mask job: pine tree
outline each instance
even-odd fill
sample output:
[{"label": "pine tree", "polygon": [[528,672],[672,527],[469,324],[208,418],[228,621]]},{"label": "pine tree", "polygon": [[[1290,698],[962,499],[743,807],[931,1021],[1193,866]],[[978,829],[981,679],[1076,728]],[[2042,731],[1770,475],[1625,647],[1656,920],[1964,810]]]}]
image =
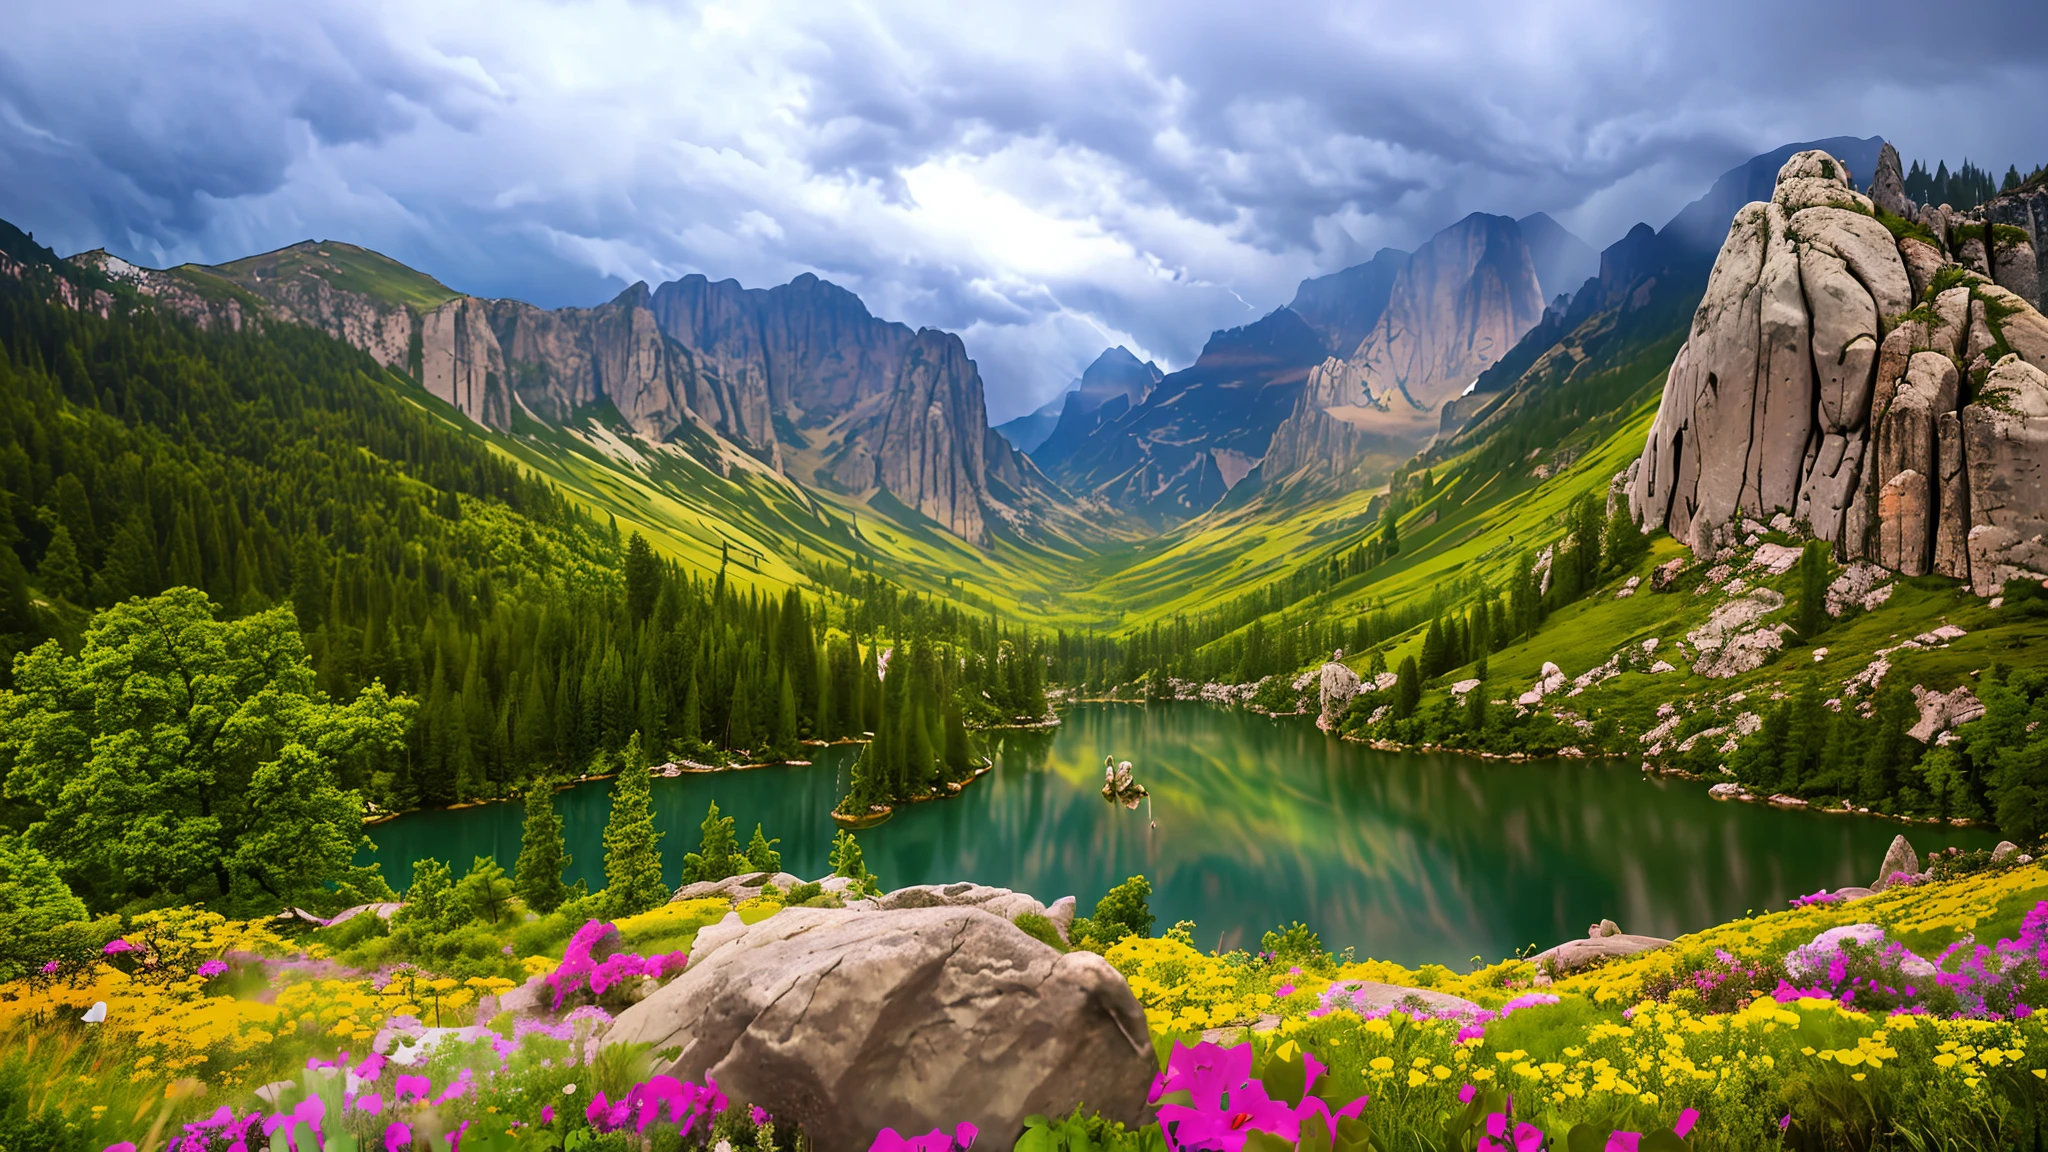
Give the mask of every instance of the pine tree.
[{"label": "pine tree", "polygon": [[619,758],[619,769],[612,791],[612,808],[604,835],[607,911],[614,916],[625,916],[658,907],[672,895],[663,878],[658,843],[662,835],[654,827],[649,780],[643,761],[637,732]]},{"label": "pine tree", "polygon": [[862,851],[851,832],[842,829],[837,832],[828,859],[833,875],[854,880],[859,887],[878,892],[880,888],[879,878],[866,870]]},{"label": "pine tree", "polygon": [[572,860],[566,850],[562,821],[553,803],[553,781],[544,778],[534,782],[527,790],[521,849],[515,865],[514,890],[530,910],[543,915],[551,912],[567,898],[568,888],[561,876]]},{"label": "pine tree", "polygon": [[1483,732],[1485,726],[1487,703],[1487,687],[1482,677],[1482,682],[1466,694],[1464,719],[1467,732],[1475,736]]},{"label": "pine tree", "polygon": [[735,819],[730,816],[720,816],[718,806],[714,800],[709,806],[706,817],[700,825],[700,843],[697,852],[685,854],[684,883],[721,880],[738,874],[747,862],[747,857],[740,852],[735,833]]},{"label": "pine tree", "polygon": [[779,839],[766,838],[762,826],[758,822],[744,856],[750,870],[759,872],[776,873],[780,871],[781,855],[773,846],[779,843]]},{"label": "pine tree", "polygon": [[637,627],[646,621],[653,612],[659,594],[662,575],[660,562],[654,555],[650,545],[636,530],[628,541],[623,573],[627,594],[628,615],[633,625]]},{"label": "pine tree", "polygon": [[796,698],[789,674],[785,671],[780,678],[775,722],[770,739],[770,756],[781,759],[793,759],[800,750],[797,726]]},{"label": "pine tree", "polygon": [[1825,598],[1828,581],[1828,545],[1817,540],[1807,542],[1800,559],[1800,587],[1796,629],[1801,640],[1809,643],[1825,629],[1829,619],[1826,611]]},{"label": "pine tree", "polygon": [[44,593],[77,604],[83,604],[86,596],[86,585],[83,570],[69,528],[59,523],[37,569],[37,584]]},{"label": "pine tree", "polygon": [[1422,694],[1421,677],[1415,658],[1411,655],[1404,657],[1397,672],[1398,680],[1394,690],[1393,713],[1395,719],[1406,719],[1413,715],[1420,702]]}]

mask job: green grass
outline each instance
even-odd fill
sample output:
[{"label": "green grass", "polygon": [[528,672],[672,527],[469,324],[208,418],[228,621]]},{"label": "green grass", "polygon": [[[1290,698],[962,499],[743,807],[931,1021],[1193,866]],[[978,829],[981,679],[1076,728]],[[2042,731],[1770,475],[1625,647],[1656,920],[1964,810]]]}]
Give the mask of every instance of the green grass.
[{"label": "green grass", "polygon": [[402,306],[416,312],[427,312],[461,295],[436,280],[372,250],[341,242],[308,240],[271,252],[198,270],[215,275],[246,288],[254,288],[257,282],[308,276],[325,280],[337,291],[364,295],[387,304]]}]

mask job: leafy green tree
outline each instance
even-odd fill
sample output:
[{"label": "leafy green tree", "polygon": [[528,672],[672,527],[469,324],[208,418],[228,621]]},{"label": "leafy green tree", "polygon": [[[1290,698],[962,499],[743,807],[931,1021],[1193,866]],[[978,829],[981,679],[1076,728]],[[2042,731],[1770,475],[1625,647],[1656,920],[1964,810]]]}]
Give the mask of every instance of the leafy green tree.
[{"label": "leafy green tree", "polygon": [[28,841],[49,856],[91,903],[111,906],[136,897],[165,896],[241,908],[309,901],[346,869],[362,837],[360,798],[336,784],[342,770],[363,776],[384,766],[401,750],[413,706],[374,683],[346,705],[331,702],[319,688],[290,610],[270,610],[235,621],[216,621],[214,604],[197,589],[177,588],[151,598],[128,601],[95,616],[75,656],[48,642],[18,660],[16,690],[0,696],[0,749],[12,763],[5,790],[41,813],[27,828]]},{"label": "leafy green tree", "polygon": [[781,855],[773,846],[779,843],[779,838],[775,839],[766,838],[762,827],[758,822],[744,856],[750,870],[760,872],[775,873],[780,871]]},{"label": "leafy green tree", "polygon": [[40,934],[63,923],[86,919],[87,912],[84,902],[74,895],[48,857],[18,837],[0,834],[0,939],[12,941]]},{"label": "leafy green tree", "polygon": [[1085,935],[1093,947],[1102,950],[1129,936],[1150,937],[1155,918],[1147,903],[1153,890],[1145,876],[1139,874],[1112,888],[1097,904],[1091,916],[1087,918]]},{"label": "leafy green tree", "polygon": [[672,893],[664,881],[658,844],[662,834],[654,829],[649,780],[636,732],[619,757],[619,770],[611,793],[612,805],[604,837],[607,907],[613,916],[627,916],[666,904]]},{"label": "leafy green tree", "polygon": [[476,856],[469,871],[455,887],[455,900],[468,919],[496,924],[506,915],[514,890],[513,883],[492,856]]},{"label": "leafy green tree", "polygon": [[406,892],[403,906],[392,916],[393,933],[409,937],[415,944],[427,937],[447,934],[469,921],[468,910],[457,896],[451,870],[447,864],[437,859],[427,858],[415,862],[412,881]]},{"label": "leafy green tree", "polygon": [[526,793],[521,849],[515,865],[514,890],[529,909],[544,915],[552,911],[568,898],[568,888],[561,876],[572,860],[566,850],[562,821],[553,803],[553,781],[542,779],[530,786]]}]

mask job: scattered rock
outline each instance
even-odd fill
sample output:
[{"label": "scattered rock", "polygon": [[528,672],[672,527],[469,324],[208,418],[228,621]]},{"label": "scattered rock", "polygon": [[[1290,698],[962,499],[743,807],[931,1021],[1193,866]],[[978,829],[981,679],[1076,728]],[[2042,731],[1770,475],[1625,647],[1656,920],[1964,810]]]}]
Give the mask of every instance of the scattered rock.
[{"label": "scattered rock", "polygon": [[1325,994],[1325,1003],[1342,999],[1361,1014],[1379,1009],[1390,1009],[1418,1015],[1475,1017],[1486,1010],[1474,1002],[1436,991],[1365,981],[1347,980],[1334,983]]},{"label": "scattered rock", "polygon": [[1767,802],[1775,806],[1791,808],[1804,808],[1809,806],[1806,800],[1786,794],[1781,793],[1772,795]]},{"label": "scattered rock", "polygon": [[1887,851],[1876,880],[1870,887],[1873,892],[1884,891],[1890,884],[1895,874],[1917,874],[1919,870],[1919,858],[1904,835],[1896,835]]},{"label": "scattered rock", "polygon": [[1612,919],[1604,919],[1589,928],[1588,938],[1595,939],[1614,937],[1622,934],[1617,924]]},{"label": "scattered rock", "polygon": [[1658,674],[1675,670],[1675,666],[1663,660],[1659,659],[1652,664],[1647,671],[1652,674]]},{"label": "scattered rock", "polygon": [[1563,690],[1566,685],[1566,677],[1560,668],[1553,663],[1546,661],[1541,668],[1539,678],[1531,689],[1521,694],[1517,703],[1526,706],[1537,704],[1546,696]]},{"label": "scattered rock", "polygon": [[1450,687],[1450,692],[1455,696],[1462,697],[1479,686],[1483,682],[1475,678],[1463,680],[1453,683]]},{"label": "scattered rock", "polygon": [[680,886],[670,902],[714,898],[724,898],[736,903],[758,896],[765,884],[771,883],[784,892],[805,882],[800,877],[787,873],[752,872],[720,880],[696,882]]},{"label": "scattered rock", "polygon": [[1678,557],[1657,566],[1652,572],[1651,585],[1653,591],[1664,591],[1670,588],[1673,583],[1686,566],[1684,557]]},{"label": "scattered rock", "polygon": [[[1833,927],[1821,932],[1809,944],[1793,949],[1785,958],[1787,973],[1799,981],[1812,980],[1824,974],[1843,945],[1850,944],[1873,947],[1888,943],[1883,929],[1875,924],[1865,923]],[[1933,964],[1902,948],[1897,959],[1898,969],[1905,975],[1922,979],[1934,976],[1937,970]]]},{"label": "scattered rock", "polygon": [[1826,646],[1814,648],[1812,655],[1814,662],[1818,663],[1823,661],[1829,653],[1829,650]]},{"label": "scattered rock", "polygon": [[1944,624],[1936,629],[1916,635],[1913,641],[1924,647],[1941,647],[1968,634],[1965,630],[1952,624]]},{"label": "scattered rock", "polygon": [[1615,598],[1619,599],[1633,596],[1641,583],[1641,577],[1632,575],[1615,594]]},{"label": "scattered rock", "polygon": [[1708,790],[1710,797],[1719,800],[1743,800],[1749,798],[1749,793],[1743,785],[1733,782],[1723,782],[1712,785]]},{"label": "scattered rock", "polygon": [[2011,861],[2019,855],[2019,849],[2013,842],[2001,840],[1992,851],[1990,859],[1993,864],[2003,864]]},{"label": "scattered rock", "polygon": [[1946,694],[1927,690],[1916,684],[1912,688],[1919,710],[1919,720],[1909,731],[1909,735],[1924,744],[1950,729],[1977,719],[1985,715],[1985,708],[1967,686],[1959,686]]},{"label": "scattered rock", "polygon": [[1061,954],[979,907],[936,907],[880,912],[801,908],[785,910],[712,949],[654,995],[621,1013],[605,1037],[606,1045],[639,1042],[680,1051],[657,1070],[698,1082],[712,1076],[724,1091],[799,1124],[820,1152],[863,1152],[883,1126],[918,1133],[968,1120],[986,1132],[1016,1132],[1030,1114],[1063,1115],[1081,1104],[1128,1125],[1140,1123],[1156,1065],[1143,1011],[1120,975],[1092,952]]},{"label": "scattered rock", "polygon": [[1779,575],[1791,570],[1799,561],[1802,554],[1801,549],[1766,542],[1759,545],[1749,564],[1750,568],[1760,568],[1773,575]]}]

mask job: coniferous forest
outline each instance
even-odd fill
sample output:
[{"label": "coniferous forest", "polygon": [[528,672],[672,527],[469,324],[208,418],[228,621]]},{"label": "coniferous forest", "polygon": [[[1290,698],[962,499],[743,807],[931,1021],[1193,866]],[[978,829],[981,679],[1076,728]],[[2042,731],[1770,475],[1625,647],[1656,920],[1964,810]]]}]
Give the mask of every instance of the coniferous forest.
[{"label": "coniferous forest", "polygon": [[[688,574],[500,458],[359,351],[292,324],[239,333],[203,332],[142,306],[109,320],[39,300],[18,281],[0,279],[0,474],[8,548],[0,549],[0,639],[7,661],[54,640],[39,668],[92,643],[119,604],[184,588],[175,605],[195,621],[259,619],[290,632],[307,668],[309,699],[394,701],[400,737],[337,760],[336,786],[388,811],[514,794],[534,779],[572,777],[635,743],[645,761],[796,758],[802,741],[858,738],[879,728],[911,750],[922,745],[881,717],[922,716],[934,751],[956,775],[971,757],[965,728],[1044,713],[1037,638],[859,571],[839,569],[823,597],[748,588],[717,574]],[[19,778],[8,791],[17,829],[42,821],[49,800]],[[885,694],[877,667],[901,641],[917,674]],[[55,707],[38,685],[14,684],[16,708]],[[883,793],[916,788],[928,772],[895,774]],[[78,657],[63,666],[72,678],[100,675]],[[337,847],[329,876],[347,859]]]}]

